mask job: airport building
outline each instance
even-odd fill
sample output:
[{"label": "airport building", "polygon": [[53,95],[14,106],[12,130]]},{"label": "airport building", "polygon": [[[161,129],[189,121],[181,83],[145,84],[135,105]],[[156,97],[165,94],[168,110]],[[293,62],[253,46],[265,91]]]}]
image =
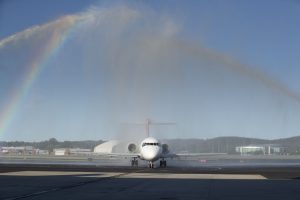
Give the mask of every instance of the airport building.
[{"label": "airport building", "polygon": [[53,150],[55,156],[73,155],[84,155],[89,154],[91,153],[91,149],[87,149],[75,148],[58,148]]},{"label": "airport building", "polygon": [[0,152],[3,154],[21,155],[29,155],[36,154],[36,152],[34,148],[35,147],[29,146],[19,146],[15,147],[11,146],[13,147],[0,147]]},{"label": "airport building", "polygon": [[239,146],[235,148],[236,152],[241,154],[242,155],[249,154],[253,154],[260,155],[258,154],[265,155],[272,155],[276,154],[277,155],[281,155],[286,154],[286,148],[280,145],[276,144],[264,144],[262,145],[253,145],[243,146]]},{"label": "airport building", "polygon": [[119,141],[115,140],[111,140],[107,142],[105,142],[103,143],[98,145],[94,148],[94,152],[97,153],[113,153],[115,152],[115,148],[117,148],[117,147],[120,143]]},{"label": "airport building", "polygon": [[49,155],[49,151],[48,150],[36,149],[36,154],[39,155]]},{"label": "airport building", "polygon": [[58,149],[53,149],[53,152],[55,156],[60,156],[69,155],[69,154],[66,148],[62,148]]},{"label": "airport building", "polygon": [[94,149],[94,153],[98,153],[102,154],[109,153],[122,153],[127,152],[125,153],[132,152],[137,152],[139,149],[139,145],[138,147],[139,142],[135,141],[136,142],[123,141],[115,140],[111,140],[106,142],[105,142],[96,146]]},{"label": "airport building", "polygon": [[47,150],[37,149],[31,146],[19,146],[15,147],[14,146],[10,147],[0,147],[0,154],[18,155],[48,155],[49,153],[49,151]]}]

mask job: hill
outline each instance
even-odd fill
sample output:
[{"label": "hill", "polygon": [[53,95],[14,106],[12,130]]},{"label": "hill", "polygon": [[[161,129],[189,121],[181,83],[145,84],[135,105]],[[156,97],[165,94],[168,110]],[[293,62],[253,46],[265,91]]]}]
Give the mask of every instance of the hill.
[{"label": "hill", "polygon": [[[180,152],[203,153],[224,153],[235,154],[235,147],[240,146],[254,145],[271,144],[277,144],[286,148],[286,152],[290,154],[300,154],[300,136],[270,140],[254,138],[237,137],[231,136],[224,137],[219,137],[208,139],[168,139],[162,140],[162,142],[168,144],[172,152]],[[69,141],[58,141],[54,138],[45,141],[37,142],[32,142],[14,141],[8,142],[4,141],[0,142],[0,146],[32,146],[36,148],[48,150],[52,152],[54,148],[77,148],[92,149],[96,146],[104,142],[103,140]]]}]

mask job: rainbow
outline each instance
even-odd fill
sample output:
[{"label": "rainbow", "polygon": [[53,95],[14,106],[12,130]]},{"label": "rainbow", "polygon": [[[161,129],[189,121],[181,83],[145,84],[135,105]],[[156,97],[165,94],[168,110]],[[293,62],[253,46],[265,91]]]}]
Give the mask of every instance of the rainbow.
[{"label": "rainbow", "polygon": [[37,78],[46,65],[47,61],[51,56],[55,55],[64,44],[66,40],[74,29],[78,23],[77,23],[81,16],[73,15],[67,15],[69,16],[64,16],[52,22],[50,22],[40,26],[36,26],[25,30],[0,41],[0,48],[4,48],[4,47],[12,42],[17,42],[29,38],[35,34],[44,31],[48,31],[51,33],[49,38],[43,44],[42,50],[38,51],[28,64],[26,64],[27,68],[27,72],[25,74],[21,85],[11,93],[6,104],[5,108],[1,110],[0,117],[0,136],[6,132],[14,118],[22,102],[26,97],[29,93],[30,89]]}]

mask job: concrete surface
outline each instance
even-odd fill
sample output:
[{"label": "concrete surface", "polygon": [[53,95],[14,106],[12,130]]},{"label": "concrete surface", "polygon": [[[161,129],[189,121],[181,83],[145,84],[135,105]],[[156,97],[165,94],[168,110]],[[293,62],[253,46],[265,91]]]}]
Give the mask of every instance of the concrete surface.
[{"label": "concrete surface", "polygon": [[[6,200],[21,199],[38,199],[42,200],[59,199],[127,199],[185,199],[230,200],[238,199],[289,200],[291,199],[296,200],[300,199],[300,179],[298,179],[299,168],[272,168],[260,169],[246,168],[228,169],[224,168],[219,171],[199,168],[175,168],[159,169],[112,167],[99,167],[95,168],[62,166],[50,166],[34,165],[30,166],[10,165],[0,165],[1,169],[0,178],[0,199]],[[287,179],[286,172],[290,176],[294,173],[294,179]]]}]

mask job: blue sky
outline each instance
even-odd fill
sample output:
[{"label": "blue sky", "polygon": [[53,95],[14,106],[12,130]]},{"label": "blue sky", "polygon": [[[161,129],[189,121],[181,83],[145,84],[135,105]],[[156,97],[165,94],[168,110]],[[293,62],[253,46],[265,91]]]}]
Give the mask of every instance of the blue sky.
[{"label": "blue sky", "polygon": [[[91,14],[98,17],[104,16],[104,21],[97,19],[92,24],[82,23],[70,34],[58,51],[45,62],[45,66],[32,85],[6,130],[0,136],[0,140],[41,140],[55,137],[61,140],[92,139],[110,139],[128,132],[135,132],[140,135],[143,129],[130,128],[126,131],[120,124],[130,122],[143,122],[147,117],[159,121],[174,121],[178,124],[174,127],[153,128],[153,134],[159,137],[208,138],[227,135],[267,138],[279,138],[300,135],[300,102],[297,98],[300,93],[300,82],[299,37],[300,33],[299,18],[300,3],[296,1],[236,1],[113,1],[72,1],[65,0],[43,1],[36,0],[20,1],[11,0],[0,2],[0,38],[2,39],[36,25],[42,25],[61,18],[66,15]],[[0,98],[0,109],[5,110],[11,93],[23,84],[22,77],[26,76],[27,64],[37,50],[42,47],[43,42],[38,36],[47,33],[38,29],[34,36],[30,36],[8,44],[0,50],[0,57],[2,61],[0,80],[2,94]]]}]

